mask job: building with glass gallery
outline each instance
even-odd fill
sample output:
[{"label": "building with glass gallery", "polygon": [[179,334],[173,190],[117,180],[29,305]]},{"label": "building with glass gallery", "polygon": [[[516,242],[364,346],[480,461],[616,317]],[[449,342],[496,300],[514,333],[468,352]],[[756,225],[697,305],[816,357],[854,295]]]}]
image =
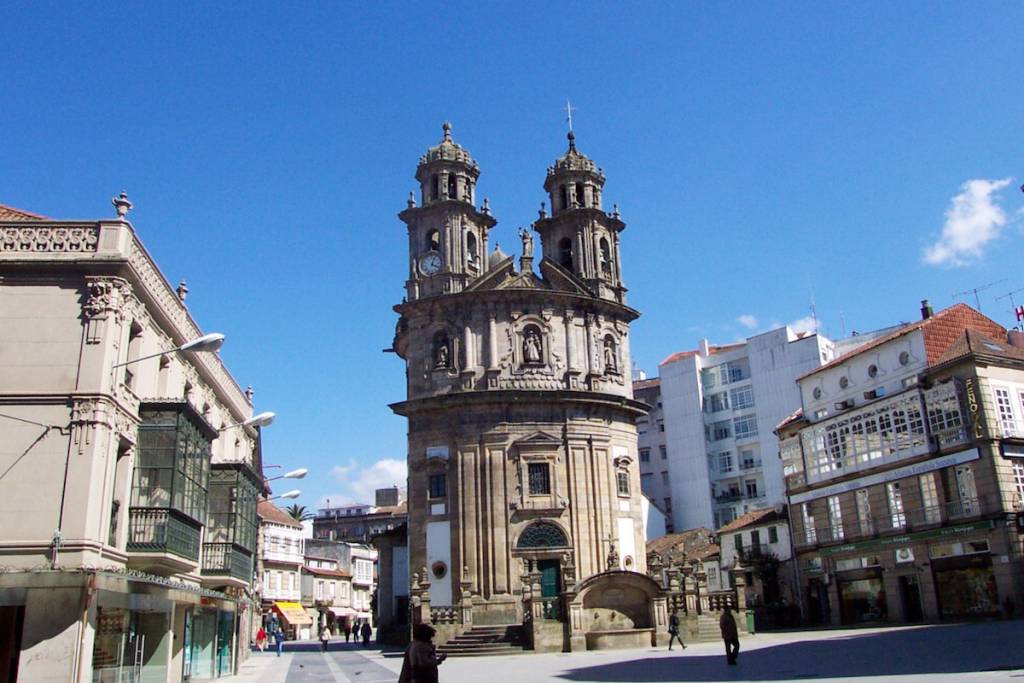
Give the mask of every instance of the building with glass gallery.
[{"label": "building with glass gallery", "polygon": [[218,339],[203,334],[185,306],[185,287],[171,288],[125,216],[131,205],[123,194],[114,200],[118,216],[112,220],[59,221],[0,206],[0,463],[0,682],[62,681],[93,682],[206,680],[232,674],[247,652],[253,619],[260,615],[253,584],[257,499],[263,489],[259,429],[242,424],[252,416],[252,392],[242,390],[217,356]]}]

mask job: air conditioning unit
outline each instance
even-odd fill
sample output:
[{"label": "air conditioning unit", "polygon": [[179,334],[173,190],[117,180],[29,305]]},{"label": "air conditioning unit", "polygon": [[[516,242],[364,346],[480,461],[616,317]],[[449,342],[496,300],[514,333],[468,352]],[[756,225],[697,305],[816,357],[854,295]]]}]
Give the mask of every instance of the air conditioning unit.
[{"label": "air conditioning unit", "polygon": [[913,376],[902,379],[902,385],[905,387],[910,387],[918,385],[918,377],[915,375]]},{"label": "air conditioning unit", "polygon": [[878,388],[869,391],[865,391],[863,394],[865,400],[873,400],[885,396],[886,393],[884,387],[876,387]]},{"label": "air conditioning unit", "polygon": [[898,548],[895,552],[896,563],[908,563],[914,561],[914,555],[912,549],[907,547],[902,548]]},{"label": "air conditioning unit", "polygon": [[853,399],[846,399],[846,400],[834,403],[835,410],[843,410],[851,408],[855,405]]}]

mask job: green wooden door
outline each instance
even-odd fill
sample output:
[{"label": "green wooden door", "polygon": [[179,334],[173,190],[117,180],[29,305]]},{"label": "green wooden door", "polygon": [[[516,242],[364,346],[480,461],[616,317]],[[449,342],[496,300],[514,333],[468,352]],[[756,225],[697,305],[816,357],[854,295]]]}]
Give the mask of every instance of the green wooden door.
[{"label": "green wooden door", "polygon": [[559,569],[560,565],[559,560],[556,559],[538,560],[538,569],[541,574],[540,580],[541,588],[541,597],[546,598],[557,597],[561,590],[560,572]]}]

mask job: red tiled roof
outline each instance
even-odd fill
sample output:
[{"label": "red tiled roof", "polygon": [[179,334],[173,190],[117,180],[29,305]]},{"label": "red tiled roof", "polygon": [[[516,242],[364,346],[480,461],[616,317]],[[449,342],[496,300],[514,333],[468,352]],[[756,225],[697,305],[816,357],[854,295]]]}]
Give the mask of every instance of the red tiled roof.
[{"label": "red tiled roof", "polygon": [[829,362],[797,378],[798,381],[816,374],[822,371],[842,364],[854,357],[919,329],[923,331],[928,366],[936,363],[967,329],[973,329],[986,335],[1001,338],[1006,338],[1006,329],[966,304],[958,303],[935,314],[929,318],[904,325],[890,334],[883,336]]},{"label": "red tiled roof", "polygon": [[27,220],[46,220],[45,216],[22,210],[2,204],[0,204],[0,220],[14,221]]},{"label": "red tiled roof", "polygon": [[304,566],[302,571],[304,571],[317,576],[321,576],[339,578],[350,578],[352,577],[351,573],[343,570],[333,570],[308,566]]},{"label": "red tiled roof", "polygon": [[701,560],[719,553],[719,547],[711,541],[711,531],[703,526],[677,533],[669,534],[648,541],[646,545],[646,553],[655,553],[668,558],[684,556],[688,559],[696,559]]},{"label": "red tiled roof", "polygon": [[772,508],[766,508],[749,512],[737,518],[719,529],[717,533],[720,534],[782,521],[788,521],[784,512],[779,512]]},{"label": "red tiled roof", "polygon": [[[693,356],[699,354],[699,348],[693,350],[683,351],[674,353],[662,360],[658,365],[661,366],[680,360],[684,358]],[[709,355],[714,355],[718,353],[726,352],[743,346],[746,342],[739,342],[731,344],[709,346]]]},{"label": "red tiled roof", "polygon": [[795,412],[783,419],[773,430],[773,432],[777,432],[787,426],[803,418],[803,412],[802,408],[798,408]]},{"label": "red tiled roof", "polygon": [[258,504],[257,512],[260,518],[273,523],[299,528],[303,527],[301,523],[290,516],[283,510],[277,507],[269,501],[265,500],[261,500]]},{"label": "red tiled roof", "polygon": [[938,365],[951,362],[975,354],[1018,362],[1024,361],[1024,348],[1010,345],[1004,337],[998,338],[993,338],[977,331],[969,329],[957,339],[933,365]]},{"label": "red tiled roof", "polygon": [[633,381],[633,387],[634,391],[656,387],[660,386],[660,378],[656,377],[647,379],[637,380]]}]

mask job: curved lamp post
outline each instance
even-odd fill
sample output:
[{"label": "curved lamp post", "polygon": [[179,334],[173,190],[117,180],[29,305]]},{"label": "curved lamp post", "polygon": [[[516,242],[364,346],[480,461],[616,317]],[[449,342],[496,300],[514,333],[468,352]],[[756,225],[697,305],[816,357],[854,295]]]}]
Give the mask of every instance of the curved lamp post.
[{"label": "curved lamp post", "polygon": [[225,341],[225,335],[218,333],[210,333],[171,349],[120,363],[114,364],[112,368],[119,367],[180,351],[203,352],[213,352],[219,350]]}]

